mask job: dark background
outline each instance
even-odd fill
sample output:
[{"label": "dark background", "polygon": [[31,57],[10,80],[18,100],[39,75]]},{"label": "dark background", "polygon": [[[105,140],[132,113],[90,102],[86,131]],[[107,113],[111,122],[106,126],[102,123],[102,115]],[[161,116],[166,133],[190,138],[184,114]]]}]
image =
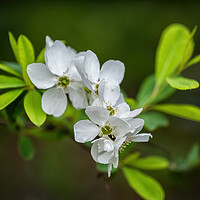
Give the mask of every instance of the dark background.
[{"label": "dark background", "polygon": [[[155,54],[161,33],[165,27],[172,23],[182,23],[192,30],[195,25],[200,25],[200,3],[196,1],[163,1],[111,1],[79,1],[74,2],[60,1],[8,1],[0,4],[0,60],[15,61],[8,40],[8,31],[12,31],[16,38],[22,33],[32,41],[37,55],[45,44],[45,36],[49,35],[54,39],[63,39],[71,46],[78,51],[93,50],[97,55],[102,65],[108,59],[118,59],[125,63],[126,72],[122,87],[129,96],[134,98],[143,79],[154,72]],[[6,127],[1,125],[0,130],[0,199],[5,200],[13,199],[28,200],[95,199],[141,199],[128,185],[120,171],[109,184],[105,184],[103,179],[98,179],[95,164],[90,155],[82,149],[74,141],[67,138],[59,141],[50,141],[33,139],[36,150],[36,157],[31,161],[23,161],[17,151],[17,136],[9,132]],[[168,128],[162,128],[152,133],[154,137],[152,142],[167,149],[174,159],[186,155],[192,144],[200,142],[200,127],[199,123],[194,122],[169,116],[171,124]],[[195,169],[184,174],[180,173],[170,173],[166,171],[150,173],[162,184],[166,192],[166,199],[173,200],[197,200],[200,196],[199,186],[200,180],[200,169]],[[200,106],[200,89],[192,91],[179,91],[166,101],[176,103],[189,103]],[[200,81],[200,65],[198,64],[184,72],[185,76]],[[162,154],[159,149],[153,148],[148,144],[141,144],[136,147],[146,154]],[[195,36],[196,47],[194,52],[196,56],[200,51],[200,31],[199,28]]]}]

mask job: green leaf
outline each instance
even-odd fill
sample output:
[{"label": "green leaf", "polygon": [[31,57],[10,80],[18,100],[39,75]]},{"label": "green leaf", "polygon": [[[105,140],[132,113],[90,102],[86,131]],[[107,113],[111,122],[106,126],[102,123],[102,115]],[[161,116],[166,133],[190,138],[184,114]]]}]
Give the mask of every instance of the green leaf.
[{"label": "green leaf", "polygon": [[155,79],[154,75],[150,75],[152,76],[147,77],[142,84],[137,95],[136,100],[138,104],[137,107],[142,107],[148,103],[157,103],[167,98],[172,95],[175,91],[175,89],[174,89],[169,86],[168,86],[157,95],[154,99],[149,102],[150,99],[152,95],[155,84]]},{"label": "green leaf", "polygon": [[129,163],[126,163],[130,166],[136,167],[141,169],[148,170],[158,170],[165,169],[169,166],[169,162],[166,158],[158,156],[150,156],[148,157],[140,158],[133,161]]},{"label": "green leaf", "polygon": [[20,35],[18,39],[18,47],[19,61],[22,68],[22,71],[23,77],[25,81],[28,85],[32,85],[29,78],[26,70],[28,65],[35,62],[35,56],[34,49],[31,42],[29,40],[26,36],[22,35]]},{"label": "green leaf", "polygon": [[187,50],[188,45],[188,41],[192,38],[190,38],[191,34],[187,27],[184,26],[180,24],[172,24],[165,29],[162,34],[161,37],[156,54],[156,72],[157,85],[161,85],[165,79],[175,71],[181,63],[183,59],[184,55]]},{"label": "green leaf", "polygon": [[25,111],[27,114],[29,118],[33,123],[39,127],[40,126],[44,123],[46,119],[46,115],[44,111],[42,110],[41,103],[41,94],[36,91],[29,91],[26,95],[24,99],[24,105]]},{"label": "green leaf", "polygon": [[37,57],[36,62],[39,63],[45,63],[45,59],[44,56],[46,48],[43,48]]},{"label": "green leaf", "polygon": [[146,112],[139,115],[139,119],[140,118],[144,119],[145,123],[144,127],[150,131],[153,131],[160,127],[165,127],[169,125],[169,122],[166,116],[160,113],[156,112],[149,111],[151,112]]},{"label": "green leaf", "polygon": [[123,167],[122,169],[125,176],[131,188],[133,188],[139,196],[140,195],[143,199],[150,200],[162,200],[165,198],[165,194],[163,189],[159,182],[157,182],[154,178],[149,176],[138,170],[131,168]]},{"label": "green leaf", "polygon": [[136,101],[132,98],[125,98],[126,103],[129,105],[131,110],[135,109],[136,105]]},{"label": "green leaf", "polygon": [[0,63],[0,69],[9,73],[13,75],[17,76],[21,78],[22,76],[21,68],[20,67],[17,63],[7,62],[4,62]]},{"label": "green leaf", "polygon": [[23,135],[22,134],[19,138],[18,143],[18,150],[21,156],[26,160],[30,160],[34,157],[34,153],[35,153],[33,145],[30,139],[27,137]]},{"label": "green leaf", "polygon": [[189,61],[186,66],[185,69],[191,66],[192,65],[196,64],[200,62],[200,55],[198,55],[196,56]]},{"label": "green leaf", "polygon": [[190,150],[187,156],[185,162],[186,160],[186,164],[187,168],[188,169],[192,168],[195,164],[197,164],[199,157],[199,146],[198,144],[194,144]]},{"label": "green leaf", "polygon": [[7,33],[9,34],[9,39],[11,47],[15,56],[17,62],[19,63],[19,56],[17,43],[15,38],[11,32]]},{"label": "green leaf", "polygon": [[136,153],[133,153],[126,157],[123,162],[124,165],[130,165],[128,164],[132,163],[139,158],[140,154],[139,152],[134,152]]},{"label": "green leaf", "polygon": [[170,86],[176,89],[183,90],[188,90],[195,89],[199,87],[199,83],[195,80],[190,79],[182,77],[177,77],[173,78],[167,78],[167,82],[168,82]]},{"label": "green leaf", "polygon": [[152,107],[151,109],[156,110],[169,114],[177,116],[183,118],[195,121],[200,122],[200,108],[196,106],[192,105],[184,104],[162,104],[153,106]]},{"label": "green leaf", "polygon": [[0,89],[11,88],[24,87],[25,85],[24,81],[21,80],[17,78],[3,75],[0,75]]},{"label": "green leaf", "polygon": [[0,110],[1,110],[7,106],[20,96],[23,91],[23,89],[14,89],[16,90],[12,90],[2,94],[1,96],[0,94]]}]

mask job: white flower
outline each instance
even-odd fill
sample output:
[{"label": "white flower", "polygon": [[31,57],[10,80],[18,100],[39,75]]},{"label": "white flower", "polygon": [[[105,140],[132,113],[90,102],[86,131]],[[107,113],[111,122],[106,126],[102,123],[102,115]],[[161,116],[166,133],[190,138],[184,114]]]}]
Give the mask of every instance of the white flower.
[{"label": "white flower", "polygon": [[120,95],[120,89],[119,85],[122,81],[124,76],[125,68],[123,63],[119,61],[110,60],[104,63],[100,71],[100,64],[96,54],[89,50],[88,51],[79,53],[76,57],[74,61],[74,63],[79,73],[80,74],[85,85],[92,93],[91,92],[90,98],[91,102],[97,98],[100,93],[106,103],[114,105],[115,104]]},{"label": "white flower", "polygon": [[106,103],[108,102],[103,101],[103,97],[102,99],[101,94],[99,94],[99,98],[97,98],[93,101],[92,106],[97,106],[105,108],[110,112],[110,116],[115,116],[120,118],[124,120],[129,120],[135,117],[141,113],[143,109],[142,108],[136,109],[132,111],[131,111],[129,106],[125,101],[122,94],[120,96],[116,102],[117,103],[113,105]]},{"label": "white flower", "polygon": [[42,107],[45,112],[50,115],[57,117],[63,114],[67,106],[67,98],[65,93],[68,93],[74,107],[78,109],[84,108],[88,106],[87,98],[85,90],[83,88],[83,83],[81,82],[81,78],[76,69],[72,61],[76,55],[76,52],[70,47],[66,47],[61,41],[57,41],[53,42],[50,37],[46,36],[46,44],[45,59],[46,65],[41,63],[34,63],[27,66],[27,72],[32,82],[37,88],[42,89],[49,89],[45,91],[42,97]]},{"label": "white flower", "polygon": [[152,135],[147,133],[141,134],[136,134],[143,128],[144,122],[142,119],[137,118],[126,121],[114,116],[109,116],[110,112],[106,109],[101,107],[93,106],[88,106],[85,111],[88,116],[90,120],[82,120],[76,123],[74,127],[74,135],[77,142],[83,143],[87,142],[92,141],[93,144],[91,150],[91,155],[95,161],[104,164],[108,164],[108,175],[109,177],[112,169],[112,164],[116,169],[118,166],[118,151],[123,149],[125,145],[126,145],[133,141],[136,142],[147,142]]}]

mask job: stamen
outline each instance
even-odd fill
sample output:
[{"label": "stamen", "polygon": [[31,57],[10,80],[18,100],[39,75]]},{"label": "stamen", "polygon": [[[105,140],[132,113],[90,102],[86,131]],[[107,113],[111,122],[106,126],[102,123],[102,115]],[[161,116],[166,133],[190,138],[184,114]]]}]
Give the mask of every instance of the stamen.
[{"label": "stamen", "polygon": [[106,125],[107,126],[102,127],[101,130],[104,135],[108,135],[111,134],[112,130],[112,128],[110,128],[110,127]]},{"label": "stamen", "polygon": [[110,112],[109,116],[113,116],[115,114],[115,110],[110,106],[107,106],[107,110]]},{"label": "stamen", "polygon": [[95,93],[97,96],[98,94],[98,92],[99,84],[96,84]]},{"label": "stamen", "polygon": [[60,77],[59,80],[58,85],[63,88],[65,88],[69,85],[70,81],[68,78],[69,77],[64,76],[66,77]]}]

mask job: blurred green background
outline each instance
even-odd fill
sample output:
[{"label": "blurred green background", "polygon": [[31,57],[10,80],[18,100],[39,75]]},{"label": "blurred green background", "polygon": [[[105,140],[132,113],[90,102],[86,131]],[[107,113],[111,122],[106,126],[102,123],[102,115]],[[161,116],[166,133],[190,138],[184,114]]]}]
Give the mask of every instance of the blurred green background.
[{"label": "blurred green background", "polygon": [[[81,1],[77,2],[57,1],[15,1],[0,4],[0,60],[15,61],[8,40],[8,31],[12,31],[16,38],[21,33],[27,36],[33,42],[37,56],[45,44],[45,36],[49,35],[54,39],[63,39],[71,46],[78,51],[90,50],[95,51],[102,65],[107,59],[118,59],[125,63],[126,72],[122,87],[129,96],[134,98],[143,79],[154,72],[155,54],[161,33],[165,27],[172,23],[182,23],[191,29],[196,25],[200,25],[200,5],[199,1],[182,2],[140,1],[136,2],[132,1]],[[136,199],[141,199],[128,185],[120,171],[107,185],[102,178],[97,178],[97,173],[94,162],[89,154],[80,148],[78,144],[68,138],[57,141],[50,141],[33,139],[36,150],[36,157],[31,161],[23,161],[17,151],[17,136],[7,130],[6,126],[0,125],[0,200],[7,200],[12,199],[29,200],[96,199]],[[168,128],[163,128],[153,132],[152,142],[168,150],[175,160],[180,156],[185,156],[192,145],[200,142],[200,125],[197,123],[169,116],[171,124]],[[200,198],[200,169],[198,168],[186,173],[171,173],[167,171],[150,173],[162,184],[166,192],[166,199],[173,200],[196,200]],[[200,106],[200,89],[192,91],[179,91],[166,101],[176,103],[189,103]],[[166,155],[162,151],[148,144],[140,144],[135,148],[147,155],[152,153],[160,155]],[[200,63],[186,70],[187,77],[200,81]],[[196,47],[193,55],[200,53],[200,28],[195,35]]]}]

